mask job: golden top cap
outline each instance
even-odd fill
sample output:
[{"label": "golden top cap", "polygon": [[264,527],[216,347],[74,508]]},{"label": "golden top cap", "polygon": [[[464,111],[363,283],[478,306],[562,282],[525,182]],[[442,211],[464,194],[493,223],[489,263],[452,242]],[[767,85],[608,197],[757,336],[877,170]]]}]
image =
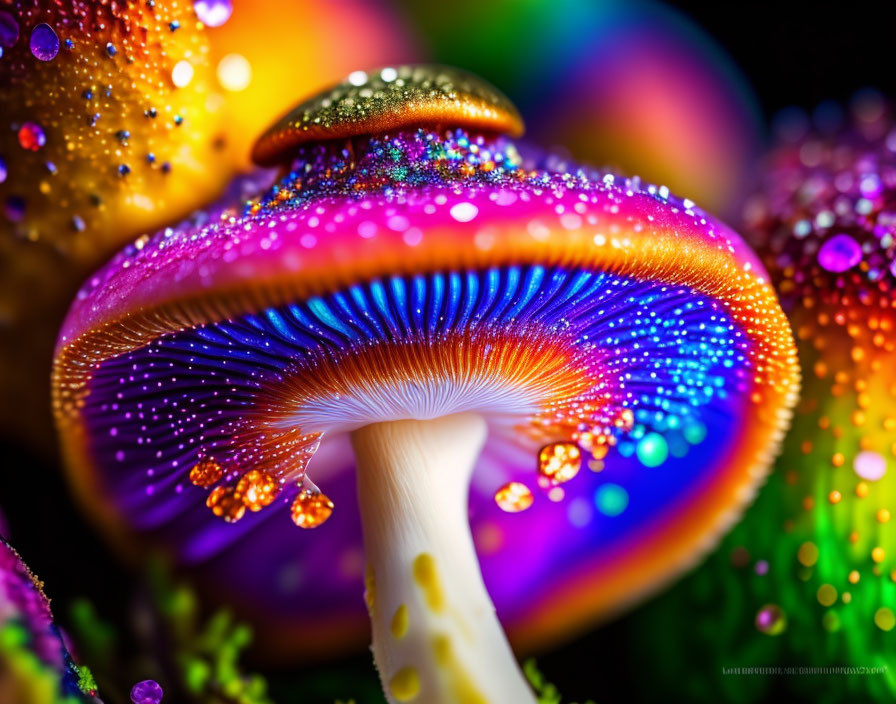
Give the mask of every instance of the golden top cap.
[{"label": "golden top cap", "polygon": [[437,65],[405,65],[381,68],[371,72],[355,71],[343,82],[301,103],[270,127],[255,143],[252,156],[257,165],[269,166],[289,160],[296,147],[308,143],[382,133],[393,130],[414,127],[456,126],[484,132],[521,136],[524,128],[520,115],[508,98],[484,80],[459,69]]}]

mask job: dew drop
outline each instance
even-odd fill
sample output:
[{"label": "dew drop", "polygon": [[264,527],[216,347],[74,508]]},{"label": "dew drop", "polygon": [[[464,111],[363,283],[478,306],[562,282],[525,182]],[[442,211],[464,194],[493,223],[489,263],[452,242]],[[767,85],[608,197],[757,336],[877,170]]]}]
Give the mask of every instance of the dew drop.
[{"label": "dew drop", "polygon": [[657,433],[648,433],[637,443],[636,453],[638,458],[642,464],[648,467],[656,467],[664,463],[669,454],[668,445],[664,437]]},{"label": "dew drop", "polygon": [[195,0],[193,4],[194,10],[199,20],[208,27],[219,27],[226,23],[231,16],[233,8],[231,0]]},{"label": "dew drop", "polygon": [[52,27],[45,23],[41,23],[36,26],[32,32],[29,45],[32,54],[40,61],[50,61],[56,57],[59,51],[60,45],[59,39]]},{"label": "dew drop", "polygon": [[605,515],[611,517],[617,516],[624,512],[628,505],[629,499],[628,494],[624,488],[616,484],[611,483],[607,483],[600,486],[595,492],[594,499],[595,505],[600,512]]},{"label": "dew drop", "polygon": [[774,604],[767,604],[760,608],[755,617],[755,623],[757,630],[767,635],[773,636],[778,635],[784,631],[786,627],[786,617],[783,610],[778,606]]},{"label": "dew drop", "polygon": [[817,256],[819,265],[827,271],[838,273],[846,271],[860,262],[862,258],[861,246],[851,236],[844,234],[838,234],[825,241],[819,250]]},{"label": "dew drop", "polygon": [[130,693],[130,697],[132,704],[158,704],[162,701],[163,695],[163,689],[155,680],[145,680],[135,684],[132,688]]},{"label": "dew drop", "polygon": [[276,480],[270,473],[260,470],[250,470],[240,479],[236,487],[236,493],[248,509],[253,512],[257,512],[274,501],[279,492],[279,487]]},{"label": "dew drop", "polygon": [[870,450],[866,450],[857,454],[853,463],[853,467],[856,474],[861,478],[870,481],[878,481],[886,474],[887,466],[886,459],[879,453]]},{"label": "dew drop", "polygon": [[525,485],[519,482],[509,482],[503,486],[495,493],[494,498],[500,509],[509,513],[517,513],[526,510],[532,505],[534,498],[531,490]]},{"label": "dew drop", "polygon": [[323,493],[308,489],[302,489],[291,505],[291,518],[298,527],[305,529],[310,529],[318,527],[327,521],[333,513],[334,503]]},{"label": "dew drop", "polygon": [[31,151],[37,151],[46,144],[46,136],[44,130],[39,124],[32,122],[27,122],[22,124],[18,132],[18,139],[20,146],[24,149]]},{"label": "dew drop", "polygon": [[219,464],[210,459],[204,459],[195,464],[190,471],[189,476],[190,481],[196,486],[204,488],[209,488],[223,477],[223,469]]},{"label": "dew drop", "polygon": [[206,504],[216,516],[223,518],[227,523],[233,523],[241,519],[245,513],[246,509],[245,505],[232,487],[228,487],[218,486],[209,495],[207,499]]},{"label": "dew drop", "polygon": [[581,451],[575,443],[567,442],[557,442],[542,447],[539,453],[538,464],[538,473],[556,484],[562,484],[574,478],[581,469],[582,462]]}]

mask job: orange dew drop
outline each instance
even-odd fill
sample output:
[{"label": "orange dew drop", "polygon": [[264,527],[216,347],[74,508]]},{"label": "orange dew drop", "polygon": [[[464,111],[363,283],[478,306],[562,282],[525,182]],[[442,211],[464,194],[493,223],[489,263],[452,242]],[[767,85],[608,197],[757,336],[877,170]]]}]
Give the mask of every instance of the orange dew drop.
[{"label": "orange dew drop", "polygon": [[831,504],[836,504],[840,502],[842,498],[842,496],[840,492],[836,490],[832,490],[828,495],[828,499]]},{"label": "orange dew drop", "polygon": [[519,482],[509,482],[496,491],[494,497],[497,504],[503,511],[510,513],[515,513],[523,511],[527,509],[532,505],[534,498],[531,490],[525,485]]},{"label": "orange dew drop", "polygon": [[305,529],[312,529],[320,526],[330,518],[334,509],[334,504],[326,495],[318,491],[304,489],[297,496],[291,505],[291,517],[296,526]]},{"label": "orange dew drop", "polygon": [[216,516],[223,518],[226,522],[233,523],[241,519],[245,513],[246,508],[241,499],[237,494],[233,487],[218,486],[209,495],[207,499],[206,504]]},{"label": "orange dew drop", "polygon": [[546,478],[555,484],[562,484],[574,478],[580,470],[582,463],[581,451],[576,444],[569,442],[557,442],[545,446],[539,451],[538,466],[538,471],[541,476]]},{"label": "orange dew drop", "polygon": [[856,570],[852,570],[848,576],[848,581],[852,584],[857,584],[860,580],[860,573]]},{"label": "orange dew drop", "polygon": [[210,459],[203,459],[193,466],[189,474],[189,480],[196,486],[207,489],[220,480],[223,475],[223,468],[216,462]]},{"label": "orange dew drop", "polygon": [[882,562],[885,558],[885,553],[884,549],[878,546],[873,549],[871,553],[872,560],[876,563]]},{"label": "orange dew drop", "polygon": [[264,470],[251,470],[242,476],[236,487],[236,492],[244,504],[250,511],[257,512],[274,501],[279,492],[279,486],[274,476]]},{"label": "orange dew drop", "polygon": [[593,456],[595,460],[602,460],[608,455],[610,448],[607,443],[599,443],[594,446],[592,452]]}]

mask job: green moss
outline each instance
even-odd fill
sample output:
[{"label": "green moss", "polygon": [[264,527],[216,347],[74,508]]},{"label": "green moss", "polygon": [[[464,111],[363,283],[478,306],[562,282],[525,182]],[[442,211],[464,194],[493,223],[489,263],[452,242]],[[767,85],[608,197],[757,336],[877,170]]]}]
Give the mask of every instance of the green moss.
[{"label": "green moss", "polygon": [[[538,704],[563,704],[562,697],[555,686],[547,681],[538,668],[535,660],[530,658],[523,663],[523,671],[530,685],[535,692]],[[588,700],[583,704],[594,704],[593,700]]]}]

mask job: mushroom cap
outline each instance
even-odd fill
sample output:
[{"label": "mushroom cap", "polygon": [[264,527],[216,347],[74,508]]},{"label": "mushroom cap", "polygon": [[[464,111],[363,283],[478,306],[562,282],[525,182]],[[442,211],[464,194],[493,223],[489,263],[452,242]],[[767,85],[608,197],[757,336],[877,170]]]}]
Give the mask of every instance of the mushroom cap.
[{"label": "mushroom cap", "polygon": [[342,82],[301,103],[269,127],[255,143],[252,160],[263,166],[276,165],[287,154],[304,144],[352,137],[359,134],[378,134],[416,127],[450,125],[474,131],[521,136],[523,132],[522,119],[513,104],[495,88],[473,75],[453,67],[420,64],[384,68],[369,75],[365,72],[355,72]]},{"label": "mushroom cap", "polygon": [[0,649],[0,693],[5,701],[26,703],[51,701],[44,698],[47,693],[55,692],[54,702],[66,697],[65,701],[99,701],[82,692],[78,685],[80,679],[78,669],[67,649],[60,631],[53,620],[49,601],[43,591],[43,583],[37,579],[14,549],[0,538],[0,630],[4,635]]},{"label": "mushroom cap", "polygon": [[240,166],[247,170],[251,165],[250,152],[257,135],[293,106],[297,95],[309,95],[342,78],[358,66],[369,66],[413,59],[418,53],[400,18],[386,4],[372,0],[341,0],[337,3],[320,0],[232,0],[232,15],[223,24],[208,27],[212,60],[216,66],[220,84],[225,91],[228,126],[228,140],[232,143]]},{"label": "mushroom cap", "polygon": [[[362,642],[368,627],[360,598],[363,557],[347,431],[373,422],[475,411],[485,415],[491,430],[471,486],[470,513],[487,586],[511,638],[525,647],[574,631],[631,603],[696,561],[753,496],[789,415],[798,379],[791,333],[761,267],[736,234],[688,202],[636,180],[568,165],[550,155],[524,157],[504,138],[421,129],[300,147],[291,169],[270,192],[199,227],[185,225],[139,239],[94,276],[75,300],[59,339],[54,370],[54,407],[76,493],[114,541],[166,546],[262,629],[262,644],[283,658],[299,650],[318,654]],[[253,467],[289,480],[272,506],[227,525],[201,505],[207,498],[186,476],[202,459],[214,459],[231,485]],[[526,512],[508,516],[492,498],[508,480],[533,484],[540,445],[577,437],[592,470],[546,492]],[[334,516],[314,533],[294,529],[285,520],[307,464],[308,472],[338,504]]]},{"label": "mushroom cap", "polygon": [[4,28],[0,66],[0,201],[4,209],[0,217],[0,361],[0,389],[16,403],[3,404],[0,426],[18,429],[18,439],[30,432],[44,443],[50,425],[46,407],[46,378],[56,332],[69,302],[87,275],[127,242],[142,233],[174,221],[220,194],[230,177],[230,159],[221,139],[225,119],[208,56],[208,40],[189,3],[158,0],[151,9],[148,3],[19,0],[0,7]]}]

